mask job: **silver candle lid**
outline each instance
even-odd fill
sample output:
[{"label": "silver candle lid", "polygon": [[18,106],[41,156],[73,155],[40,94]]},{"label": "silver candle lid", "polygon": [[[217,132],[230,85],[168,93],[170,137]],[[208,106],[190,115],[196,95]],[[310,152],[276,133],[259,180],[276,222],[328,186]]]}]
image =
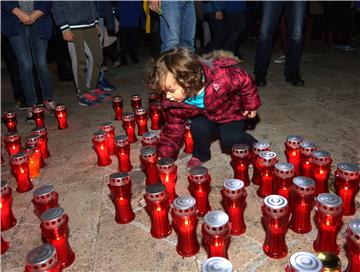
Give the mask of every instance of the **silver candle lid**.
[{"label": "silver candle lid", "polygon": [[44,112],[44,108],[41,106],[36,106],[32,108],[31,111],[32,113],[36,113],[35,114]]},{"label": "silver candle lid", "polygon": [[209,177],[208,170],[206,167],[202,166],[197,166],[199,167],[194,167],[188,170],[188,176],[190,180],[196,183],[201,183],[209,180]]},{"label": "silver candle lid", "polygon": [[40,135],[34,134],[32,135],[30,135],[25,138],[25,145],[37,145],[37,143],[38,143],[40,139]]},{"label": "silver candle lid", "polygon": [[151,201],[160,201],[166,198],[167,194],[166,193],[166,187],[161,183],[157,183],[152,185],[146,186],[145,191],[146,198]]},{"label": "silver candle lid", "polygon": [[155,102],[155,103],[150,104],[149,108],[150,108],[151,111],[156,110],[157,108],[157,110],[161,109],[161,107],[160,103]]},{"label": "silver candle lid", "polygon": [[206,230],[208,232],[212,234],[218,234],[226,232],[228,230],[229,216],[225,213],[226,212],[213,210],[205,214],[203,223]]},{"label": "silver candle lid", "polygon": [[351,220],[348,226],[348,234],[352,240],[356,243],[360,245],[360,219],[359,217]]},{"label": "silver candle lid", "polygon": [[55,208],[51,208],[42,213],[41,218],[42,224],[45,229],[53,229],[58,227],[62,225],[65,221],[67,216],[66,215],[63,208],[59,207],[53,207]]},{"label": "silver candle lid", "polygon": [[202,265],[201,270],[203,272],[231,272],[233,271],[233,267],[230,261],[225,258],[221,257],[210,257],[212,258],[208,258]]},{"label": "silver candle lid", "polygon": [[270,150],[270,144],[265,142],[257,142],[253,144],[252,149],[253,153],[257,155],[259,155],[260,152]]},{"label": "silver candle lid", "polygon": [[169,173],[175,170],[176,166],[175,164],[175,160],[171,158],[162,158],[158,161],[157,165],[157,169],[158,167],[159,172],[164,173]]},{"label": "silver candle lid", "polygon": [[322,271],[323,266],[321,261],[315,256],[312,254],[305,252],[298,252],[291,255],[289,263],[290,263],[290,267],[295,271],[293,272],[318,272]]},{"label": "silver candle lid", "polygon": [[355,180],[359,178],[359,168],[357,165],[344,162],[337,164],[337,167],[338,175],[342,178],[346,180]]},{"label": "silver candle lid", "polygon": [[99,130],[105,131],[106,132],[110,132],[115,130],[115,128],[112,122],[102,122],[104,123],[100,123],[99,126]]},{"label": "silver candle lid", "polygon": [[66,109],[66,105],[62,104],[57,104],[55,107],[55,111],[65,111]]},{"label": "silver candle lid", "polygon": [[317,196],[316,201],[316,210],[318,210],[326,214],[329,214],[334,215],[339,213],[342,212],[343,208],[342,206],[343,202],[341,198],[335,194],[331,193],[322,193]]},{"label": "silver candle lid", "polygon": [[295,190],[298,194],[303,195],[313,195],[315,192],[315,181],[312,179],[308,177],[304,176],[298,176],[293,179],[293,190]]},{"label": "silver candle lid", "polygon": [[250,149],[248,145],[240,143],[241,144],[236,144],[232,146],[232,155],[236,157],[243,158],[249,155],[250,151]]},{"label": "silver candle lid", "polygon": [[105,132],[103,131],[98,131],[94,133],[93,136],[93,140],[96,142],[102,142],[106,141],[107,137]]},{"label": "silver candle lid", "polygon": [[1,196],[2,196],[10,192],[11,190],[10,185],[9,187],[8,182],[1,180]]},{"label": "silver candle lid", "polygon": [[133,121],[134,119],[134,113],[130,112],[125,112],[124,114],[123,112],[122,120],[126,122],[127,121]]},{"label": "silver candle lid", "polygon": [[317,150],[313,152],[312,151],[311,158],[311,162],[316,164],[319,165],[327,165],[331,164],[331,156],[329,152],[322,150]]},{"label": "silver candle lid", "polygon": [[258,159],[259,164],[263,166],[268,167],[274,166],[277,162],[277,156],[275,152],[271,151],[263,151],[259,153],[259,161]]},{"label": "silver candle lid", "polygon": [[140,107],[136,109],[135,112],[136,115],[145,115],[147,113],[145,108],[141,107]]},{"label": "silver candle lid", "polygon": [[151,92],[148,97],[151,101],[152,100],[160,99],[160,94],[159,94],[155,92]]},{"label": "silver candle lid", "polygon": [[275,175],[279,177],[284,179],[289,178],[295,177],[294,176],[295,172],[294,165],[290,163],[286,162],[275,163],[275,169],[274,171]]},{"label": "silver candle lid", "polygon": [[140,151],[141,157],[144,159],[148,159],[154,157],[157,153],[157,149],[155,147],[151,146],[144,146],[146,147],[142,147]]},{"label": "silver candle lid", "polygon": [[52,268],[58,264],[58,259],[56,251],[54,247],[50,244],[44,244],[42,245],[34,248],[28,253],[26,258],[27,266],[29,269],[30,267],[29,271],[35,272],[39,272],[48,271]]},{"label": "silver candle lid", "polygon": [[242,180],[238,179],[225,179],[224,184],[224,194],[230,198],[237,198],[245,193],[246,195],[246,192],[244,188],[244,183]]},{"label": "silver candle lid", "polygon": [[45,185],[40,187],[39,187],[33,191],[33,200],[38,203],[41,204],[45,204],[52,200],[54,198],[55,194],[55,190],[53,186],[51,185]]},{"label": "silver candle lid", "polygon": [[288,203],[287,199],[279,195],[270,195],[266,197],[265,197],[264,201],[265,209],[264,209],[267,214],[274,218],[282,217],[288,213]]},{"label": "silver candle lid", "polygon": [[191,125],[192,121],[191,120],[187,120],[185,124],[185,128],[186,130],[190,130]]},{"label": "silver candle lid", "polygon": [[4,141],[7,142],[12,142],[16,141],[20,139],[20,135],[16,132],[9,132],[5,133],[4,137]]},{"label": "silver candle lid", "polygon": [[23,152],[24,152],[28,155],[33,155],[31,154],[35,153],[35,147],[34,145],[31,145],[23,147]]},{"label": "silver candle lid", "polygon": [[112,173],[110,176],[110,185],[115,186],[122,186],[127,185],[130,181],[130,177],[128,173],[124,172],[115,172],[117,173]]},{"label": "silver candle lid", "polygon": [[126,135],[119,135],[115,137],[114,140],[114,144],[119,147],[122,147],[128,144],[129,144],[128,141],[128,136]]},{"label": "silver candle lid", "polygon": [[39,135],[40,137],[43,136],[47,136],[47,128],[45,127],[37,127],[33,129],[32,129],[31,133],[34,135]]},{"label": "silver candle lid", "polygon": [[148,144],[152,144],[157,142],[158,139],[157,138],[156,134],[153,132],[147,132],[145,133],[144,133],[142,137],[143,137],[143,139],[144,143]]},{"label": "silver candle lid", "polygon": [[19,152],[15,154],[10,157],[10,160],[11,164],[18,165],[24,163],[26,163],[28,160],[27,154],[24,152]]},{"label": "silver candle lid", "polygon": [[4,118],[12,118],[16,117],[16,113],[12,111],[9,111],[4,113]]},{"label": "silver candle lid", "polygon": [[137,101],[141,100],[141,96],[137,94],[131,96],[131,101]]},{"label": "silver candle lid", "polygon": [[292,135],[288,135],[286,141],[286,145],[292,148],[300,148],[300,143],[303,142],[303,138],[302,136]]},{"label": "silver candle lid", "polygon": [[308,156],[310,156],[312,152],[314,152],[317,148],[316,144],[312,142],[308,141],[304,141],[300,143],[300,152],[305,155]]},{"label": "silver candle lid", "polygon": [[112,98],[112,102],[119,103],[119,102],[123,102],[123,100],[121,96],[113,96]]},{"label": "silver candle lid", "polygon": [[193,197],[189,196],[185,196],[187,197],[178,197],[174,199],[173,204],[173,209],[176,215],[177,214],[179,216],[189,216],[195,214],[196,210],[196,201]]}]

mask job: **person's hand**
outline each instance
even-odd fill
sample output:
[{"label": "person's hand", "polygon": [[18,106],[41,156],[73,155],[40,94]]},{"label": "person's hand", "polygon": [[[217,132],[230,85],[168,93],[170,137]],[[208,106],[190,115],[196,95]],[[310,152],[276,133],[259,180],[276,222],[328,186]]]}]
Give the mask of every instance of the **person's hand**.
[{"label": "person's hand", "polygon": [[149,8],[153,11],[157,13],[160,12],[161,8],[161,5],[160,0],[150,0],[149,3]]},{"label": "person's hand", "polygon": [[35,21],[29,14],[25,12],[20,10],[21,11],[16,14],[16,15],[19,20],[25,25],[33,25],[31,24],[35,23]]},{"label": "person's hand", "polygon": [[223,15],[222,11],[216,11],[215,14],[215,18],[218,20],[223,20]]},{"label": "person's hand", "polygon": [[44,13],[40,10],[36,10],[32,11],[29,15],[33,20],[34,22],[38,20],[40,17],[44,15]]},{"label": "person's hand", "polygon": [[68,42],[70,42],[74,41],[75,37],[74,33],[70,30],[66,30],[68,31],[64,31],[63,34],[62,32],[64,40]]},{"label": "person's hand", "polygon": [[100,34],[101,31],[99,25],[97,24],[96,23],[95,27],[98,34]]},{"label": "person's hand", "polygon": [[255,109],[254,111],[244,111],[242,114],[248,118],[252,118],[256,117],[257,113]]}]

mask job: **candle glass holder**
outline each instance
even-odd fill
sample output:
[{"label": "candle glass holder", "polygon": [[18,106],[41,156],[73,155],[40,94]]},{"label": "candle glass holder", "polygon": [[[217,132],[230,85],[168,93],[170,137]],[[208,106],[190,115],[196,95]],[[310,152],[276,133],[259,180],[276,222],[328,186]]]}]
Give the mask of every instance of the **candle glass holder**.
[{"label": "candle glass holder", "polygon": [[123,100],[121,96],[116,96],[112,97],[112,106],[114,110],[115,114],[115,120],[122,120],[123,112]]},{"label": "candle glass holder", "polygon": [[322,193],[317,196],[316,200],[315,209],[316,213],[315,218],[315,223],[317,227],[318,231],[316,239],[313,243],[313,247],[316,252],[322,251],[331,253],[335,254],[339,254],[339,247],[336,242],[338,234],[341,228],[342,224],[343,210],[342,204],[342,199],[338,196],[334,194],[330,193]]},{"label": "candle glass holder", "polygon": [[253,174],[251,180],[254,185],[260,185],[261,181],[261,175],[260,168],[261,168],[259,164],[258,165],[258,160],[260,152],[267,151],[271,150],[270,149],[270,147],[269,143],[263,142],[257,142],[253,144],[252,149],[251,157],[251,162],[253,166]]},{"label": "candle glass holder", "polygon": [[105,123],[101,123],[99,129],[100,131],[104,131],[106,134],[106,142],[108,146],[108,150],[110,154],[111,155],[115,154],[115,147],[114,143],[115,133],[115,129],[114,125],[110,122],[103,122]]},{"label": "candle glass holder", "polygon": [[60,104],[55,106],[55,114],[58,124],[58,129],[61,130],[68,128],[67,117],[67,109],[65,105],[64,104]]},{"label": "candle glass holder", "polygon": [[27,146],[23,148],[23,151],[27,154],[28,160],[29,176],[31,180],[32,180],[40,175],[40,164],[41,154],[37,153],[35,150],[35,146]]},{"label": "candle glass holder", "polygon": [[27,254],[26,261],[25,272],[58,272],[62,271],[62,267],[59,261],[55,248],[50,244],[45,244],[34,248]]},{"label": "candle glass holder", "polygon": [[291,217],[289,224],[289,228],[295,232],[301,234],[310,232],[312,228],[311,223],[311,212],[314,205],[315,187],[315,182],[310,178],[303,176],[298,176],[293,179],[293,184],[292,184],[290,201]]},{"label": "candle glass holder", "polygon": [[346,252],[349,260],[348,265],[345,271],[346,272],[355,272],[359,269],[360,265],[360,218],[356,218],[352,220],[351,220],[349,224],[345,234],[346,238]]},{"label": "candle glass holder", "polygon": [[261,208],[263,216],[262,219],[262,223],[266,233],[265,240],[263,246],[263,250],[265,254],[271,258],[282,258],[286,256],[288,252],[288,248],[286,244],[285,237],[288,227],[289,216],[288,201],[284,197],[277,195],[270,195],[264,198],[264,203]]},{"label": "candle glass holder", "polygon": [[259,167],[260,173],[260,185],[257,191],[257,195],[262,198],[272,194],[273,192],[274,173],[275,165],[277,162],[277,156],[275,152],[269,151],[262,151],[264,152],[260,152],[257,162]]},{"label": "candle glass holder", "polygon": [[184,141],[184,153],[191,154],[192,154],[193,150],[193,139],[190,127],[191,127],[191,122],[192,121],[188,120],[185,125],[185,129],[183,137]]},{"label": "candle glass holder", "polygon": [[115,153],[117,157],[118,161],[118,171],[121,172],[130,172],[133,168],[133,167],[130,160],[130,144],[129,144],[127,135],[120,135],[115,137]]},{"label": "candle glass holder", "polygon": [[43,127],[36,127],[38,128],[34,128],[31,133],[34,135],[39,135],[40,139],[39,137],[38,143],[40,147],[41,153],[43,158],[45,159],[49,157],[50,157],[50,153],[48,149],[48,137],[47,128]]},{"label": "candle glass holder", "polygon": [[141,148],[140,153],[140,160],[142,165],[144,169],[143,169],[146,176],[146,180],[144,184],[149,185],[155,184],[159,182],[158,171],[157,167],[158,159],[158,154],[156,148],[152,146],[146,146]]},{"label": "candle glass holder", "polygon": [[134,94],[136,95],[132,95],[131,98],[131,107],[132,107],[134,111],[138,108],[140,108],[142,105],[142,99],[140,95]]},{"label": "candle glass holder", "polygon": [[175,164],[175,160],[171,158],[162,158],[158,161],[157,166],[157,168],[160,181],[163,183],[166,189],[169,199],[169,204],[173,203],[174,199],[178,197],[176,193],[177,168]]},{"label": "candle glass holder", "polygon": [[232,146],[232,149],[231,160],[230,164],[233,169],[234,173],[234,179],[238,179],[243,181],[244,182],[244,186],[246,187],[250,185],[249,173],[250,155],[250,150],[248,145],[244,144],[236,144]]},{"label": "candle glass holder", "polygon": [[63,269],[69,266],[73,263],[75,259],[75,255],[71,248],[68,240],[69,234],[68,222],[69,220],[63,209],[59,207],[55,207],[47,210],[41,215],[41,222],[40,226],[42,234],[46,241],[53,246],[56,250],[58,258]]},{"label": "candle glass holder", "polygon": [[143,108],[140,107],[135,109],[135,117],[138,129],[138,136],[140,136],[144,135],[144,133],[148,132],[148,128],[147,123],[148,119],[146,110]]},{"label": "candle glass holder", "polygon": [[345,163],[340,163],[337,165],[337,169],[334,174],[335,178],[335,187],[337,194],[342,198],[344,211],[344,216],[354,215],[356,210],[355,209],[355,197],[359,190],[359,167],[353,164]]},{"label": "candle glass holder", "polygon": [[58,201],[58,193],[57,193],[52,185],[45,185],[40,187],[39,187],[33,191],[33,197],[32,202],[34,206],[34,212],[40,219],[42,214],[42,213],[51,208],[54,208],[59,206]]},{"label": "candle glass holder", "polygon": [[317,257],[310,253],[304,252],[295,252],[290,258],[289,263],[285,268],[285,272],[319,272],[323,271],[323,266],[321,262]]},{"label": "candle glass holder", "polygon": [[11,156],[10,160],[11,166],[11,171],[17,181],[17,186],[16,191],[20,193],[26,192],[31,190],[34,186],[32,182],[30,180],[28,168],[28,159],[26,153],[22,152],[20,152],[16,154]]},{"label": "candle glass holder", "polygon": [[233,271],[233,267],[230,261],[222,257],[212,257],[210,258],[209,258],[202,264],[201,269],[202,272],[213,272],[217,271],[226,272],[231,272]]},{"label": "candle glass holder", "polygon": [[134,114],[130,112],[128,112],[123,114],[123,119],[122,117],[123,123],[123,127],[128,137],[129,144],[130,143],[134,143],[138,140],[137,139],[135,132],[136,123],[135,122]]},{"label": "candle glass holder", "polygon": [[211,177],[208,173],[208,168],[201,166],[195,167],[188,170],[188,180],[189,184],[188,189],[191,195],[195,198],[196,202],[196,208],[198,216],[202,217],[211,209],[209,200],[209,196],[211,189],[210,185]]},{"label": "candle glass holder", "polygon": [[5,241],[1,233],[1,255],[5,254],[9,248],[10,245],[8,241]]},{"label": "candle glass holder", "polygon": [[331,170],[331,166],[332,160],[329,152],[320,150],[317,150],[312,153],[311,158],[311,171],[312,177],[314,180],[316,184],[316,190],[315,194],[316,196],[322,193],[327,193],[328,191],[328,180]]},{"label": "candle glass holder", "polygon": [[9,156],[11,156],[21,151],[21,139],[20,135],[16,132],[9,132],[4,135],[4,142],[5,148]]},{"label": "candle glass holder", "polygon": [[155,103],[158,103],[160,99],[160,94],[155,92],[151,92],[148,97],[148,105],[150,105],[150,106]]},{"label": "candle glass holder", "polygon": [[311,153],[317,150],[317,148],[316,144],[309,141],[304,141],[300,143],[300,163],[301,175],[304,176],[311,178],[312,177],[311,170],[311,163],[310,165],[311,159]]},{"label": "candle glass holder", "polygon": [[9,111],[10,112],[5,112],[3,117],[5,125],[6,125],[8,133],[9,132],[17,132],[17,117],[15,112]]},{"label": "candle glass holder", "polygon": [[115,207],[115,219],[117,223],[122,224],[126,224],[134,220],[135,214],[132,209],[131,202],[131,182],[130,177],[128,173],[114,173],[110,175],[110,182],[108,185],[111,193],[110,195]]},{"label": "candle glass holder", "polygon": [[194,256],[199,252],[200,248],[199,242],[198,242],[196,230],[198,221],[196,214],[196,200],[191,197],[177,197],[173,203],[173,207],[171,213],[173,220],[172,225],[177,234],[177,244],[176,249],[179,255],[186,257]]},{"label": "candle glass holder", "polygon": [[1,204],[0,208],[1,216],[1,231],[5,231],[9,229],[10,229],[16,225],[17,221],[13,213],[12,208],[12,200],[13,202],[12,195],[12,190],[11,188],[6,181],[1,181]]},{"label": "candle glass holder", "polygon": [[273,194],[281,195],[282,196],[289,200],[289,198],[290,190],[295,173],[294,165],[290,163],[284,162],[286,163],[276,163],[275,166],[274,171],[273,190]]},{"label": "candle glass holder", "polygon": [[159,140],[154,132],[146,132],[145,134],[144,132],[141,143],[143,147],[146,146],[154,146],[156,149],[158,146]]},{"label": "candle glass holder", "polygon": [[36,154],[39,159],[39,162],[40,168],[44,168],[46,165],[43,155],[43,154],[41,151],[41,146],[39,140],[40,142],[40,136],[36,134],[34,134],[27,136],[25,139],[25,146],[28,147],[33,147]]},{"label": "candle glass holder", "polygon": [[228,214],[231,225],[231,235],[239,235],[243,234],[246,230],[246,226],[244,218],[244,213],[246,205],[246,199],[247,195],[246,191],[244,187],[244,182],[238,179],[226,179],[224,182],[224,186],[221,191],[222,199],[222,204],[226,213]]},{"label": "candle glass holder", "polygon": [[36,106],[31,109],[32,117],[35,122],[36,127],[45,127],[44,116],[44,108],[40,106]]},{"label": "candle glass holder", "polygon": [[98,131],[93,134],[92,143],[93,141],[93,147],[97,155],[97,165],[100,166],[107,166],[111,164],[112,162],[108,148],[107,140],[107,136],[105,132],[103,131]]},{"label": "candle glass holder", "polygon": [[151,228],[150,232],[153,237],[159,239],[166,237],[170,235],[172,230],[169,221],[168,215],[170,207],[168,198],[165,186],[161,183],[157,183],[157,184],[146,186],[145,191],[144,200],[145,198],[146,205],[145,209],[150,217],[151,223]]},{"label": "candle glass holder", "polygon": [[162,122],[162,113],[160,104],[156,103],[149,105],[149,111],[151,122],[151,127],[149,127],[153,130],[158,130],[161,128]]},{"label": "candle glass holder", "polygon": [[323,268],[322,272],[340,272],[342,271],[341,268],[342,267],[340,258],[335,254],[328,252],[318,252],[317,254],[316,252],[316,257],[322,262]]},{"label": "candle glass holder", "polygon": [[301,172],[300,148],[300,145],[303,141],[303,137],[294,135],[288,135],[286,141],[284,144],[285,146],[285,155],[288,163],[294,164],[295,176],[299,176]]}]

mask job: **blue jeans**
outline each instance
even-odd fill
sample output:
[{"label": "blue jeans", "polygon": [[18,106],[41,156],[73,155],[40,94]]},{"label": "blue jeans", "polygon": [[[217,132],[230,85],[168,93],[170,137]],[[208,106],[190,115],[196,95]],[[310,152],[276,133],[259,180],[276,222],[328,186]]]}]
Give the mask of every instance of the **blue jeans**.
[{"label": "blue jeans", "polygon": [[255,75],[261,77],[266,76],[270,60],[273,42],[273,35],[284,7],[285,7],[285,13],[287,25],[288,37],[288,46],[286,53],[285,75],[295,73],[299,73],[303,41],[303,31],[304,21],[306,14],[306,1],[265,1],[263,4],[263,17],[260,32],[257,43],[255,62]]},{"label": "blue jeans", "polygon": [[38,102],[34,85],[33,64],[35,64],[40,84],[42,90],[43,100],[53,100],[53,94],[47,60],[47,53],[48,41],[41,38],[36,27],[37,26],[25,26],[21,25],[19,35],[9,37],[9,40],[17,60],[19,71],[20,80],[26,102],[28,106],[32,106]]},{"label": "blue jeans", "polygon": [[194,42],[196,27],[196,19],[194,1],[161,1],[162,16],[160,18],[160,34],[162,42],[161,47],[161,52],[164,52],[175,47],[186,47],[194,51]]}]

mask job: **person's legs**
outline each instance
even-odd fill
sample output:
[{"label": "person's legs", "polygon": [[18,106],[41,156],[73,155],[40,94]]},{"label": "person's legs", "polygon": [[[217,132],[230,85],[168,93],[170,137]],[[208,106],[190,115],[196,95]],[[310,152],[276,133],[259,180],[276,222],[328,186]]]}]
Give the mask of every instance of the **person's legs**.
[{"label": "person's legs", "polygon": [[179,38],[179,47],[186,47],[194,51],[194,45],[196,29],[196,18],[194,1],[190,0],[192,1],[188,1],[182,2],[181,15],[180,37]]},{"label": "person's legs", "polygon": [[76,37],[74,41],[75,50],[77,63],[76,69],[77,71],[77,83],[79,95],[80,95],[84,94],[87,90],[85,75],[86,61],[85,57],[84,42],[84,33],[82,33],[86,30],[80,29],[75,29],[73,30],[72,30]]},{"label": "person's legs", "polygon": [[225,21],[225,19],[221,20],[216,19],[215,17],[215,13],[209,13],[205,16],[210,28],[211,38],[210,42],[206,45],[205,49],[205,53],[212,52],[210,51],[222,49],[222,47],[221,46],[226,37],[227,32],[228,30]]},{"label": "person's legs", "polygon": [[139,61],[137,55],[137,27],[129,27],[128,32],[128,43],[131,60],[134,63],[138,63]]},{"label": "person's legs", "polygon": [[128,41],[128,27],[121,27],[120,25],[119,31],[120,49],[120,54],[121,64],[123,65],[127,65],[128,63],[127,59]]},{"label": "person's legs", "polygon": [[223,32],[227,32],[227,35],[221,46],[221,49],[227,50],[232,52],[236,54],[235,50],[235,46],[237,38],[238,38],[245,28],[246,24],[245,16],[244,12],[238,11],[240,12],[231,12],[225,13],[225,17],[226,25],[224,29],[223,28]]},{"label": "person's legs", "polygon": [[181,11],[182,1],[162,1],[161,4],[162,12],[162,16],[160,16],[160,35],[162,43],[161,44],[161,52],[164,52],[172,48],[179,46],[180,37],[181,15]]}]

